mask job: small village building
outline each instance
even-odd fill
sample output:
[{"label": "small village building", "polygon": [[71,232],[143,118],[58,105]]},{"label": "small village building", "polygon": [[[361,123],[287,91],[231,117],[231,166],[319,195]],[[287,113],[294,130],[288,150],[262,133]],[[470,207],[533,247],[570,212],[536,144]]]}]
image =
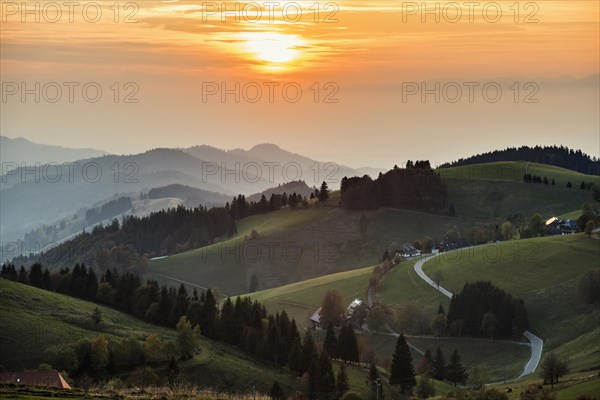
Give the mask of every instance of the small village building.
[{"label": "small village building", "polygon": [[57,370],[53,370],[51,371],[37,371],[15,372],[6,372],[0,373],[0,384],[9,384],[29,386],[38,386],[63,389],[71,389],[71,387]]},{"label": "small village building", "polygon": [[410,243],[403,243],[397,250],[396,248],[396,253],[401,255],[404,258],[408,258],[418,256],[422,253],[417,249]]},{"label": "small village building", "polygon": [[321,308],[318,308],[311,316],[309,319],[309,324],[311,328],[321,327],[320,326],[320,316]]},{"label": "small village building", "polygon": [[563,220],[556,217],[552,217],[545,222],[546,233],[549,235],[573,234],[579,231],[576,221],[572,219]]}]

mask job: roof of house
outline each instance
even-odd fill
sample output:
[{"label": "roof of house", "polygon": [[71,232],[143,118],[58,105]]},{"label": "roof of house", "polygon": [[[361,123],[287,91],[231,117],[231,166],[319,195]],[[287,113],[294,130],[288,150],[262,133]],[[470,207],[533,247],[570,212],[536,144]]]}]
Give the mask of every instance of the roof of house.
[{"label": "roof of house", "polygon": [[545,224],[547,226],[559,221],[560,220],[556,217],[552,217],[546,221]]},{"label": "roof of house", "polygon": [[316,323],[320,323],[320,315],[321,307],[314,312],[310,318],[310,320]]},{"label": "roof of house", "polygon": [[71,387],[57,370],[53,370],[51,371],[38,371],[16,372],[6,372],[0,373],[0,383],[7,384],[14,384],[49,387],[67,389],[71,389]]}]

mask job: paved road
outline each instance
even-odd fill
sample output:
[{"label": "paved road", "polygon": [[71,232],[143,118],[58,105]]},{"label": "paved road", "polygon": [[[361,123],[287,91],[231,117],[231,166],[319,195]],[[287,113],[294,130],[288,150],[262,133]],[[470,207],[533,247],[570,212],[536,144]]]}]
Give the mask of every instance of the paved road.
[{"label": "paved road", "polygon": [[[540,361],[543,349],[543,340],[529,331],[523,332],[523,336],[530,342],[531,352],[530,358],[524,367],[521,373],[517,378],[517,379],[530,374],[535,371]],[[423,272],[422,268],[424,263],[438,256],[438,254],[422,258],[415,263],[414,269],[418,276],[434,288],[439,291],[448,298],[452,298],[453,294],[446,289],[438,285]],[[463,248],[458,250],[464,250]]]}]

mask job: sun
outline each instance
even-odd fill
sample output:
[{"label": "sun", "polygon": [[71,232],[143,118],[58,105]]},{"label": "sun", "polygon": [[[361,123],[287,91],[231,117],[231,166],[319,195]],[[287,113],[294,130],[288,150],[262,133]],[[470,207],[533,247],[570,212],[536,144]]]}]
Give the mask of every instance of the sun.
[{"label": "sun", "polygon": [[306,42],[300,35],[268,32],[245,32],[239,34],[244,52],[249,54],[251,58],[259,62],[265,70],[286,70],[291,68],[294,61],[299,60],[302,56],[302,48],[306,46]]}]

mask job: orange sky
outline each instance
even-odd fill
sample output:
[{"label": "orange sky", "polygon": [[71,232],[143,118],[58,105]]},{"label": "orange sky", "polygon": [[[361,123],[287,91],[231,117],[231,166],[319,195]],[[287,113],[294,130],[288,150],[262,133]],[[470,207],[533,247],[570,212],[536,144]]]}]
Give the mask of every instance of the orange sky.
[{"label": "orange sky", "polygon": [[[562,77],[585,78],[599,73],[599,7],[597,1],[482,2],[470,12],[468,2],[427,2],[428,11],[440,6],[423,21],[421,2],[381,1],[280,1],[270,22],[267,3],[258,1],[262,15],[258,16],[250,5],[239,15],[228,14],[226,23],[221,21],[220,2],[182,1],[160,1],[121,2],[117,23],[111,1],[101,1],[103,15],[97,23],[87,22],[77,8],[71,24],[66,6],[58,23],[49,22],[56,14],[51,10],[34,23],[35,15],[27,15],[27,22],[21,23],[22,10],[15,10],[13,3],[2,1],[1,77],[3,82],[82,82],[99,82],[104,89],[103,101],[91,104],[81,100],[36,103],[13,96],[2,103],[2,134],[64,145],[91,146],[115,152],[133,152],[159,146],[183,146],[205,143],[225,148],[244,147],[261,142],[271,142],[322,159],[336,159],[352,165],[394,165],[394,158],[420,154],[444,161],[477,152],[508,145],[561,143],[598,155],[598,82],[554,80]],[[514,94],[508,89],[511,81],[538,83],[540,104],[490,104],[483,101],[436,104],[403,104],[400,89],[405,82],[440,81],[504,82],[504,100]],[[218,93],[203,101],[202,91],[211,83],[228,85],[273,82],[298,84],[303,90],[302,100],[291,105],[278,93],[273,101],[235,103],[233,95],[222,102]],[[412,141],[403,147],[408,155],[375,145],[408,134],[431,138],[428,142],[462,141],[461,146],[443,146],[446,152]],[[137,105],[109,102],[111,82],[134,82],[139,88]],[[286,22],[281,6],[288,6],[287,19],[296,18],[295,4],[303,10],[298,22]],[[227,2],[227,10],[242,9],[245,3]],[[331,104],[321,103],[328,93],[339,102]],[[451,118],[441,122],[427,116],[433,114]],[[132,12],[137,23],[122,22]],[[362,144],[368,131],[372,146]],[[315,82],[319,90],[319,102],[315,103]],[[459,5],[463,16],[457,17],[455,4]],[[498,7],[503,15],[493,22]],[[482,6],[489,11],[484,19]]]}]

